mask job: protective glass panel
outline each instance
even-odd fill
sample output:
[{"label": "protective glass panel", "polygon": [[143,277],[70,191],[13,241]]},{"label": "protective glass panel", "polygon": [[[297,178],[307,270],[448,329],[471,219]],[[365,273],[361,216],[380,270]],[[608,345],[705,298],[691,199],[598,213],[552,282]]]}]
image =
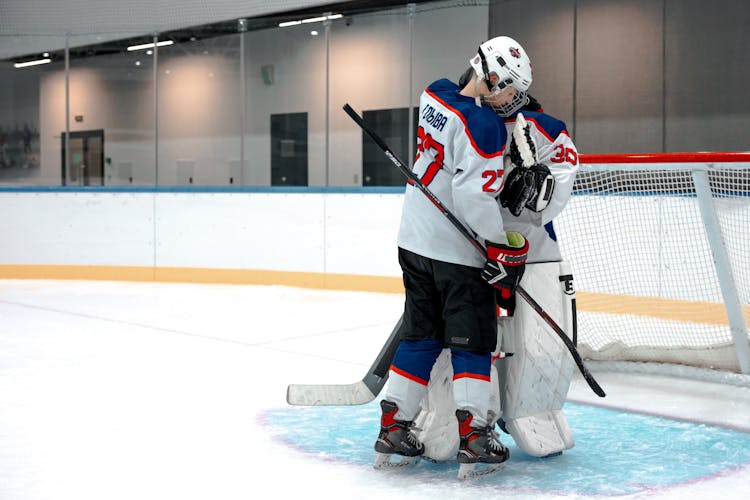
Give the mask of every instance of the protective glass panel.
[{"label": "protective glass panel", "polygon": [[241,178],[235,167],[241,158],[242,110],[238,103],[241,99],[240,58],[241,34],[233,34],[203,38],[196,36],[158,49],[158,185],[186,185],[217,186],[237,184]]},{"label": "protective glass panel", "polygon": [[245,52],[244,64],[245,86],[244,98],[246,111],[244,140],[245,162],[242,169],[245,184],[258,186],[281,185],[326,186],[326,56],[325,21],[318,21],[298,25],[253,31],[244,34]]},{"label": "protective glass panel", "polygon": [[[381,162],[384,152],[372,144],[359,127],[341,108],[347,103],[361,116],[367,114],[373,128],[404,163],[410,165],[411,155],[408,137],[414,137],[404,113],[410,104],[409,81],[411,59],[410,16],[406,6],[391,10],[357,15],[332,23],[330,46],[330,147],[329,180],[331,186],[351,186],[372,185],[372,179],[383,179],[390,184],[394,167],[389,161]],[[377,156],[376,164],[387,170],[383,174],[368,172],[369,181],[363,179],[363,164]],[[404,185],[405,179],[400,179],[397,184]]]},{"label": "protective glass panel", "polygon": [[[134,185],[154,185],[156,176],[155,169],[154,61],[153,50],[127,50],[133,39],[116,41],[70,49],[69,94],[69,110],[67,121],[70,131],[69,145],[65,145],[66,116],[58,115],[42,120],[62,140],[54,146],[62,164],[58,167],[65,185],[87,186]],[[64,101],[65,89],[64,67],[44,85],[43,95]],[[71,46],[83,41],[73,37]]]},{"label": "protective glass panel", "polygon": [[64,127],[65,98],[64,87],[64,52],[52,53],[52,48],[66,45],[63,37],[22,35],[3,37],[2,57],[7,59],[0,61],[0,184],[15,185],[57,185],[61,184],[60,161],[60,134]]}]

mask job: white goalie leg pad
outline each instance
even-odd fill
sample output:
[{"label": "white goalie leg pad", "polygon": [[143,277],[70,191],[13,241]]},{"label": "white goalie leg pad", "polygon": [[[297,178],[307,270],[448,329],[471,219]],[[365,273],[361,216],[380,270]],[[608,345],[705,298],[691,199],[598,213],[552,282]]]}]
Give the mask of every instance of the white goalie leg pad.
[{"label": "white goalie leg pad", "polygon": [[453,391],[453,373],[450,350],[445,348],[438,358],[432,369],[426,395],[419,404],[421,409],[415,421],[414,432],[416,436],[424,445],[425,449],[423,457],[435,461],[455,460],[459,445],[458,425],[455,414],[456,406]]},{"label": "white goalie leg pad", "polygon": [[[566,347],[559,337],[529,305],[519,297],[513,317],[499,318],[499,349],[505,352],[512,352],[514,356],[498,360],[498,379],[501,404],[505,426],[519,447],[528,455],[540,457],[556,454],[574,446],[573,436],[562,409],[569,387],[575,365]],[[542,307],[571,338],[574,326],[574,294],[569,263],[564,262],[528,264],[521,285]],[[569,277],[561,281],[561,276]]]},{"label": "white goalie leg pad", "polygon": [[[420,403],[420,411],[415,420],[414,432],[417,437],[424,445],[425,449],[423,457],[435,461],[455,460],[459,446],[458,425],[455,414],[457,408],[456,399],[454,392],[453,371],[449,349],[444,349],[432,369],[426,394]],[[494,424],[500,416],[500,397],[497,371],[494,364],[491,368],[491,381],[489,385],[484,381],[482,391],[489,389],[489,409],[487,413],[487,423]]]}]

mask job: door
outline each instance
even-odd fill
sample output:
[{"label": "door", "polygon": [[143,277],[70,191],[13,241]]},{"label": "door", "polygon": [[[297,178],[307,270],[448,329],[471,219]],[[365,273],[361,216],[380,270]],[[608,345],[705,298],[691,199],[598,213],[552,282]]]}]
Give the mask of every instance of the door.
[{"label": "door", "polygon": [[[95,130],[71,132],[68,142],[70,151],[67,155],[68,160],[66,164],[66,132],[61,133],[62,143],[61,147],[62,155],[62,185],[83,186],[104,185],[104,130]],[[66,165],[69,170],[66,172]]]},{"label": "door", "polygon": [[288,185],[293,186],[308,186],[308,162],[307,113],[291,113],[289,114],[271,114],[271,186],[278,186]]}]

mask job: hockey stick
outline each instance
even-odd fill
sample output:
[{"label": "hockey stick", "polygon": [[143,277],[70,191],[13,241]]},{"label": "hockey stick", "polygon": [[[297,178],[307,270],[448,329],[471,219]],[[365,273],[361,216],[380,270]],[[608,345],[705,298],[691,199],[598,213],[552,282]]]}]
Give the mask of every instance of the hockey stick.
[{"label": "hockey stick", "polygon": [[[433,203],[477,250],[482,256],[486,256],[486,249],[469,231],[443,204],[424,184],[419,177],[402,162],[379,136],[367,126],[359,115],[358,115],[348,103],[342,108],[382,150],[395,166]],[[516,291],[541,317],[555,332],[562,340],[573,358],[581,373],[590,387],[598,396],[602,397],[606,395],[584,364],[575,346],[559,325],[546,313],[539,303],[534,300],[519,284]]]},{"label": "hockey stick", "polygon": [[292,405],[322,406],[327,405],[359,405],[371,402],[380,392],[388,379],[389,369],[401,339],[400,330],[404,317],[400,318],[376,359],[362,380],[351,384],[319,384],[315,385],[289,384],[287,391],[287,402]]}]

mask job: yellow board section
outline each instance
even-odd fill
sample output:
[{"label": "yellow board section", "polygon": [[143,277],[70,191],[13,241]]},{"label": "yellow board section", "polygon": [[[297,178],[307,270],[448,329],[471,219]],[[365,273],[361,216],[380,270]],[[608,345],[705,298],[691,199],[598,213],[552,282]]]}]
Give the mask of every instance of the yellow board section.
[{"label": "yellow board section", "polygon": [[119,266],[95,266],[73,265],[0,265],[0,279],[45,279],[68,280],[100,280],[123,281],[154,281],[155,268],[151,267]]},{"label": "yellow board section", "polygon": [[41,279],[76,280],[139,281],[259,285],[277,285],[319,289],[362,291],[386,293],[404,293],[401,277],[392,277],[338,274],[234,269],[150,267],[124,266],[29,265],[0,265],[0,279]]},{"label": "yellow board section", "polygon": [[[200,283],[256,285],[274,285],[333,290],[342,290],[404,294],[401,277],[391,277],[341,274],[206,268],[179,268],[123,266],[18,265],[0,265],[0,279],[54,279]],[[702,302],[577,291],[577,309],[583,312],[644,316],[667,320],[718,325],[728,325],[728,320],[724,305],[720,303]],[[750,326],[750,306],[742,305],[746,325]]]},{"label": "yellow board section", "polygon": [[[667,320],[718,325],[728,325],[728,319],[724,303],[700,302],[652,297],[644,297],[576,291],[577,307],[578,311],[612,314],[624,314],[650,317]],[[750,306],[742,305],[745,326],[750,326]]]}]

